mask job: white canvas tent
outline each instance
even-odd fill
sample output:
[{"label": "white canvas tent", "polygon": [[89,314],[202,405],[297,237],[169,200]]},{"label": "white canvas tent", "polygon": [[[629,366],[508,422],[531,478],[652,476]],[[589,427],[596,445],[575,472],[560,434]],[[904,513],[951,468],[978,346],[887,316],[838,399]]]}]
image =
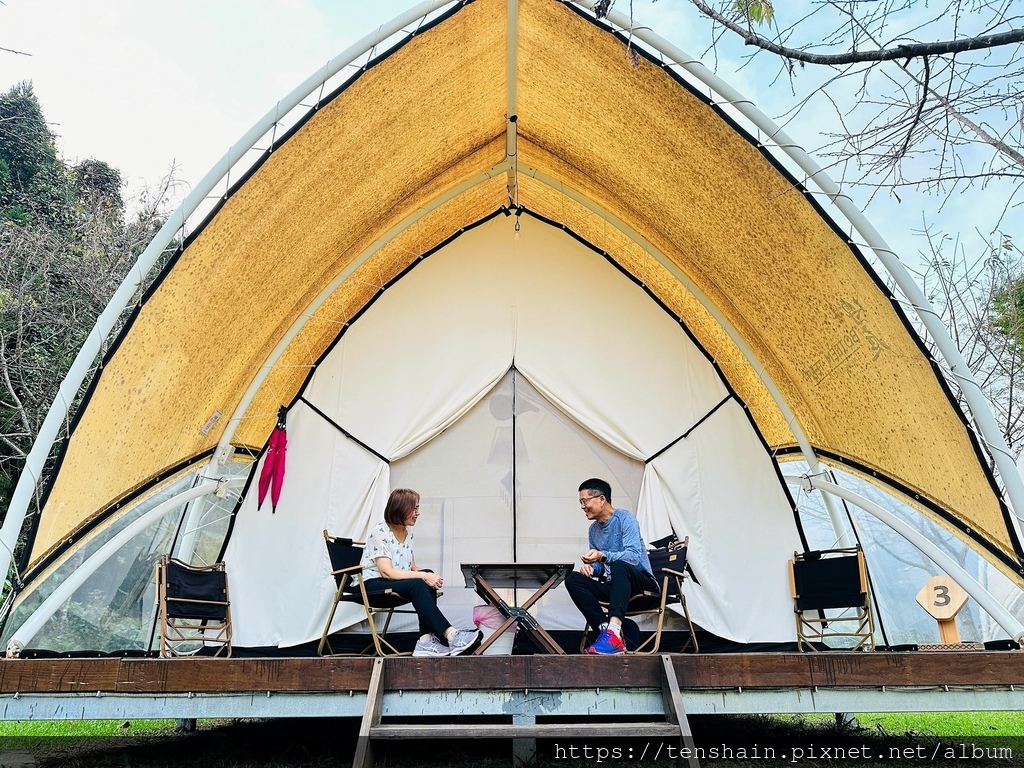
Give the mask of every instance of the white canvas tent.
[{"label": "white canvas tent", "polygon": [[[612,480],[616,502],[635,511],[647,538],[690,535],[696,580],[690,599],[695,620],[706,630],[741,643],[794,637],[785,563],[806,541],[777,461],[801,457],[817,476],[824,462],[870,482],[982,558],[1018,588],[1024,582],[1017,510],[1024,509],[1020,477],[970,377],[957,376],[971,411],[963,413],[939,367],[962,368],[954,346],[926,310],[920,315],[944,360],[933,360],[901,308],[927,304],[886,246],[825,175],[758,111],[688,57],[646,31],[631,42],[578,6],[553,0],[478,0],[425,3],[328,64],[273,109],[200,184],[150,246],[102,318],[64,386],[20,483],[0,538],[10,548],[69,398],[147,269],[176,235],[184,242],[104,357],[34,522],[25,578],[5,625],[4,638],[74,644],[72,626],[100,639],[111,616],[134,616],[117,641],[147,648],[148,568],[158,553],[228,561],[239,645],[290,646],[318,637],[332,588],[320,530],[359,537],[381,514],[389,488],[410,485],[425,495],[417,550],[446,576],[446,610],[462,624],[474,599],[457,574],[463,560],[576,560],[587,531],[574,502],[577,483],[595,474]],[[250,484],[280,405],[288,408],[289,453],[282,502],[258,510]],[[559,591],[541,609],[547,626],[575,628],[581,623]],[[969,586],[1005,632],[1018,637],[1021,624],[976,583]],[[835,541],[851,538],[834,499],[828,503]],[[635,69],[624,51],[645,41]]]},{"label": "white canvas tent", "polygon": [[[692,564],[703,589],[695,588],[695,615],[702,626],[736,641],[787,640],[793,637],[786,570],[779,567],[778,553],[801,548],[794,515],[776,468],[741,406],[733,399],[712,364],[673,319],[601,255],[547,224],[523,215],[516,240],[514,218],[496,216],[424,260],[379,298],[320,363],[289,418],[289,472],[276,514],[246,494],[225,555],[233,580],[241,645],[297,645],[320,633],[333,596],[321,529],[363,540],[368,526],[379,521],[391,487],[416,487],[431,503],[422,507],[417,539],[438,550],[417,555],[436,568],[443,562],[447,588],[441,606],[462,604],[461,621],[466,624],[472,591],[461,589],[460,562],[511,560],[573,562],[586,547],[586,521],[576,503],[576,487],[589,476],[608,476],[614,483],[615,501],[635,510],[650,541],[675,531],[694,540]],[[579,616],[565,600],[552,600],[558,606],[545,606],[545,626],[581,629]],[[387,463],[341,432],[337,425],[386,458]],[[496,398],[511,400],[504,414]]]}]

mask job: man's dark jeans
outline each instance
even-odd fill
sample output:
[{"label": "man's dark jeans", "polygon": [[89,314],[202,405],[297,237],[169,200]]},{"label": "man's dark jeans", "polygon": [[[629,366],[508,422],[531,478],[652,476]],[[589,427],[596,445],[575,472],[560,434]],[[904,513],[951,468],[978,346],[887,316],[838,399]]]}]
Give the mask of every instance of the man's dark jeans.
[{"label": "man's dark jeans", "polygon": [[[658,594],[660,590],[653,576],[645,571],[624,561],[618,561],[604,566],[610,570],[610,580],[602,582],[575,571],[569,574],[564,584],[573,602],[583,615],[591,628],[595,629],[612,617],[624,620],[629,599],[633,596],[648,591]],[[609,606],[607,615],[599,602],[608,602]]]}]

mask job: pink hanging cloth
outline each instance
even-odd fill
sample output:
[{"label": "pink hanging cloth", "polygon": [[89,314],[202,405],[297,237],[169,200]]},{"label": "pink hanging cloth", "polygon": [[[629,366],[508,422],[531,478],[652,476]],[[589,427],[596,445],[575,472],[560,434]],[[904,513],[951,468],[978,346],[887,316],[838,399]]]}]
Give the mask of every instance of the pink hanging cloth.
[{"label": "pink hanging cloth", "polygon": [[282,489],[285,473],[287,442],[286,424],[287,410],[283,405],[279,410],[277,423],[269,439],[267,449],[258,484],[258,509],[261,508],[269,489],[272,503],[272,512],[276,512]]}]

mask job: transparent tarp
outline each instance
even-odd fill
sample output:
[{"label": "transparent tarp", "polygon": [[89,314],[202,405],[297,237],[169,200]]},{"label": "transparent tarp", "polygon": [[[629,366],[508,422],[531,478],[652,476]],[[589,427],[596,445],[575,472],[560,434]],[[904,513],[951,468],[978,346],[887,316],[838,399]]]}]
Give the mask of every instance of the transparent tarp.
[{"label": "transparent tarp", "polygon": [[[232,512],[237,503],[240,489],[236,488],[229,490],[221,496],[213,493],[196,500],[190,504],[175,538],[171,553],[176,558],[195,566],[207,566],[218,561],[226,534],[229,526]],[[222,468],[225,475],[239,476],[249,471],[252,465],[246,462],[236,462]]]},{"label": "transparent tarp", "polygon": [[[837,500],[853,527],[864,550],[875,600],[877,627],[876,642],[892,645],[912,643],[939,643],[938,623],[917,603],[916,597],[931,577],[943,574],[935,563],[882,521],[852,504]],[[941,526],[929,519],[894,495],[855,475],[833,468],[836,483],[871,500],[920,532],[968,572],[1015,616],[1024,621],[1024,593],[997,569]],[[800,509],[802,523],[811,549],[825,549],[837,546],[836,537],[819,491],[808,493],[791,487]],[[963,642],[982,642],[1006,638],[1008,634],[971,599],[955,618]],[[785,475],[799,475],[807,472],[807,464],[801,460],[781,464]]]},{"label": "transparent tarp", "polygon": [[[145,651],[151,649],[155,612],[155,564],[164,553],[182,551],[182,543],[188,546],[188,559],[194,562],[209,557],[215,560],[223,541],[231,508],[238,497],[235,489],[221,498],[212,496],[193,502],[187,518],[196,522],[185,536],[181,525],[184,509],[180,508],[159,517],[131,538],[95,570],[54,613],[28,642],[28,647],[59,652],[89,650],[102,652]],[[5,648],[12,636],[59,586],[116,536],[156,507],[196,484],[199,474],[194,470],[169,482],[125,510],[115,519],[100,527],[69,553],[41,579],[29,587],[16,603],[0,637],[0,645]],[[230,473],[241,474],[249,470],[251,464],[239,462],[231,466]]]}]

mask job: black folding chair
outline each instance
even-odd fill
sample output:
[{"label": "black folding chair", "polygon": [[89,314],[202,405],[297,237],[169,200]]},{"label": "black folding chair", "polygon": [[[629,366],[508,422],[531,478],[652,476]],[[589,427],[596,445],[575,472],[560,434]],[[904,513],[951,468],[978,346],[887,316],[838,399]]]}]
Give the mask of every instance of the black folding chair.
[{"label": "black folding chair", "polygon": [[874,625],[863,553],[859,547],[853,547],[795,553],[790,563],[790,574],[799,649],[819,650],[815,643],[824,644],[828,638],[851,638],[854,643],[852,650],[872,650],[874,646]]},{"label": "black folding chair", "polygon": [[160,636],[160,655],[166,658],[193,655],[212,645],[217,650],[211,655],[230,657],[232,629],[225,563],[220,562],[206,567],[192,566],[165,554],[156,565],[158,617]]},{"label": "black folding chair", "polygon": [[[689,536],[681,542],[672,542],[663,547],[647,550],[655,580],[660,585],[660,591],[649,590],[631,597],[627,607],[626,616],[658,615],[655,631],[632,652],[638,654],[655,654],[659,651],[666,610],[670,606],[681,605],[690,636],[680,650],[684,652],[692,646],[694,654],[699,652],[699,646],[683,592],[683,581],[687,578],[686,561]],[[582,653],[592,628],[587,624],[584,628],[580,648]],[[608,608],[608,603],[602,602],[602,606]]]},{"label": "black folding chair", "polygon": [[[329,639],[330,628],[339,603],[344,602],[357,604],[363,607],[372,637],[372,645],[364,649],[362,656],[372,648],[377,656],[409,655],[398,650],[386,638],[391,619],[394,613],[415,613],[414,609],[400,610],[411,602],[389,589],[377,590],[368,590],[363,581],[361,560],[365,544],[348,538],[332,537],[324,530],[324,536],[331,563],[332,571],[337,587],[330,612],[317,650],[320,656],[341,655],[334,652]],[[375,619],[376,614],[385,614],[386,618],[382,629],[378,631]]]}]

